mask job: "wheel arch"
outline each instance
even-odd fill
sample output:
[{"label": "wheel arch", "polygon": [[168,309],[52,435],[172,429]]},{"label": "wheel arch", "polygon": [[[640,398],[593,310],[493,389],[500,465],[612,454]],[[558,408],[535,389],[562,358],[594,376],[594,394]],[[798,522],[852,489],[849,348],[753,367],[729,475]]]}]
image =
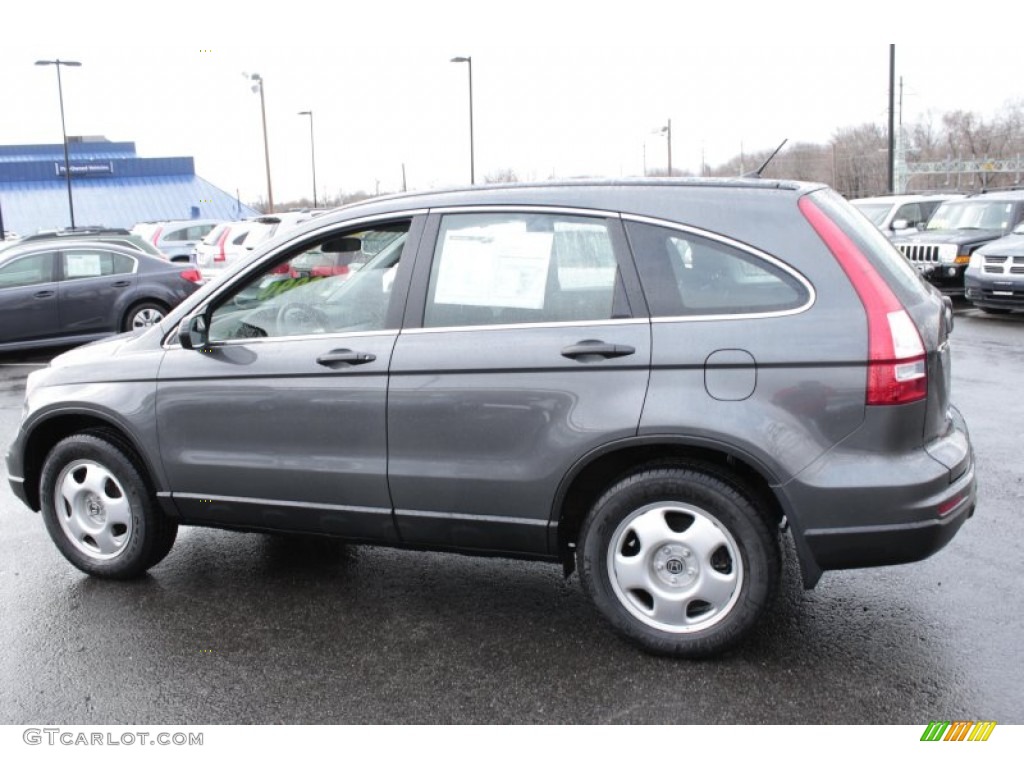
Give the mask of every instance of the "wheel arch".
[{"label": "wheel arch", "polygon": [[694,463],[710,469],[719,468],[731,479],[738,479],[743,486],[741,490],[755,501],[757,508],[768,511],[770,524],[781,525],[784,519],[789,523],[799,558],[805,587],[813,588],[822,573],[806,548],[799,522],[774,471],[757,458],[732,446],[705,439],[666,435],[658,435],[622,440],[599,448],[579,460],[564,477],[556,494],[551,514],[549,547],[562,561],[567,575],[575,569],[575,548],[582,524],[589,511],[605,491],[623,477],[642,466],[668,462]]},{"label": "wheel arch", "polygon": [[107,440],[128,454],[136,464],[151,493],[156,494],[157,475],[153,467],[139,448],[137,440],[125,429],[111,418],[92,412],[61,412],[44,419],[33,425],[24,443],[23,460],[24,488],[30,507],[37,512],[41,508],[39,484],[44,463],[48,454],[60,441],[74,434],[89,433]]}]

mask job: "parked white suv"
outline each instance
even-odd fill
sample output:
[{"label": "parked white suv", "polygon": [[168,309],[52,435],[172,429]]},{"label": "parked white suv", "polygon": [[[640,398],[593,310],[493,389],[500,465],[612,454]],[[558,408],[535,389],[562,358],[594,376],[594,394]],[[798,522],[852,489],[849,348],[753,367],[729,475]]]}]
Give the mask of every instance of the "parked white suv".
[{"label": "parked white suv", "polygon": [[198,243],[193,251],[193,261],[201,271],[205,279],[209,279],[237,259],[248,253],[245,242],[256,223],[250,220],[225,222],[217,226]]},{"label": "parked white suv", "polygon": [[197,244],[220,223],[217,219],[193,219],[189,220],[138,223],[131,232],[148,240],[173,262],[188,262],[192,260],[192,255]]},{"label": "parked white suv", "polygon": [[276,235],[285,231],[318,215],[320,211],[303,210],[270,214],[238,222],[227,222],[211,231],[194,250],[194,260],[207,280],[214,278],[228,266]]},{"label": "parked white suv", "polygon": [[964,196],[959,194],[936,194],[932,195],[911,194],[907,195],[894,195],[855,199],[849,201],[888,237],[910,230],[924,228],[932,214],[943,201]]}]

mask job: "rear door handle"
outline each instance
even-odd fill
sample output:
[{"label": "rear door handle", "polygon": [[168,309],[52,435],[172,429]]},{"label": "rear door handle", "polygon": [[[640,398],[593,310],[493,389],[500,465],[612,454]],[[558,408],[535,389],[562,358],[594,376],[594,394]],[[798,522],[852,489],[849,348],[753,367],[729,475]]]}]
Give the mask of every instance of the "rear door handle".
[{"label": "rear door handle", "polygon": [[118,281],[113,283],[113,286],[119,288],[124,287],[128,287],[131,285],[131,281]]},{"label": "rear door handle", "polygon": [[53,297],[55,295],[55,291],[49,290],[43,290],[45,291],[40,291],[33,294],[34,298],[40,299]]},{"label": "rear door handle", "polygon": [[573,359],[579,359],[594,356],[606,359],[631,355],[635,353],[635,348],[628,345],[611,344],[598,340],[585,340],[563,348],[561,352],[562,356]]},{"label": "rear door handle", "polygon": [[374,354],[357,352],[349,349],[336,349],[322,355],[317,358],[317,363],[327,367],[336,367],[344,365],[359,365],[368,363],[373,361],[377,358]]}]

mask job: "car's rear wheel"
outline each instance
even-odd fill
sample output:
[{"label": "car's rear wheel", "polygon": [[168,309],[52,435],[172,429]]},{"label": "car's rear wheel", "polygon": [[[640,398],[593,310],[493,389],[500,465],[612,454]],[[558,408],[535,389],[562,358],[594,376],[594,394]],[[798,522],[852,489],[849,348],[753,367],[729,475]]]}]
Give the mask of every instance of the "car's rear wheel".
[{"label": "car's rear wheel", "polygon": [[734,476],[707,464],[676,464],[647,468],[630,475],[611,487],[593,508],[582,526],[577,558],[583,586],[599,610],[620,634],[652,653],[697,659],[719,653],[739,642],[764,614],[778,590],[781,559],[777,537],[754,498]]},{"label": "car's rear wheel", "polygon": [[44,463],[40,483],[42,514],[49,534],[62,554],[75,566],[88,574],[115,579],[127,579],[139,576],[166,556],[174,542],[178,524],[159,510],[131,453],[99,434],[83,433],[65,438],[52,449]]},{"label": "car's rear wheel", "polygon": [[123,319],[122,330],[129,331],[150,327],[162,321],[167,312],[167,308],[163,305],[156,302],[143,302],[130,308]]}]

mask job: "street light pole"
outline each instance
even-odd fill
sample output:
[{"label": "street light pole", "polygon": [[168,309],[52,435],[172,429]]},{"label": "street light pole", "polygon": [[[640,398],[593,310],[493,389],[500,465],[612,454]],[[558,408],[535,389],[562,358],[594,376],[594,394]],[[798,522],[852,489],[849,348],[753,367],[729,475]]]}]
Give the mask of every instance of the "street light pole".
[{"label": "street light pole", "polygon": [[262,122],[265,156],[265,160],[267,183],[268,213],[274,213],[274,206],[271,181],[271,176],[269,154],[269,145],[267,131],[264,89],[264,82],[259,74],[247,75],[243,74],[256,84],[252,86],[252,90],[259,93],[260,97]]},{"label": "street light pole", "polygon": [[662,130],[665,132],[667,141],[667,152],[668,172],[668,176],[672,177],[673,173],[672,156],[672,132],[671,119],[668,118],[666,127]]},{"label": "street light pole", "polygon": [[311,154],[312,175],[313,189],[313,207],[317,209],[316,184],[315,145],[314,141],[313,120],[313,111],[302,111],[297,114],[309,116],[310,128]]},{"label": "street light pole", "polygon": [[69,150],[66,130],[60,70],[61,66],[80,67],[81,62],[56,59],[54,60],[39,60],[34,63],[38,66],[55,65],[57,76],[61,119],[63,144],[65,163],[65,172],[67,188],[70,223],[71,229],[75,228],[72,192],[71,169],[69,158]]},{"label": "street light pole", "polygon": [[473,96],[472,73],[472,56],[466,57],[458,56],[451,59],[451,63],[467,63],[468,67],[469,97],[469,119],[470,143],[471,185],[475,185],[475,168],[474,145],[473,112]]},{"label": "street light pole", "polygon": [[888,120],[888,189],[890,194],[896,194],[894,176],[895,154],[894,96],[895,92],[895,44],[890,44],[889,67],[889,97]]}]

